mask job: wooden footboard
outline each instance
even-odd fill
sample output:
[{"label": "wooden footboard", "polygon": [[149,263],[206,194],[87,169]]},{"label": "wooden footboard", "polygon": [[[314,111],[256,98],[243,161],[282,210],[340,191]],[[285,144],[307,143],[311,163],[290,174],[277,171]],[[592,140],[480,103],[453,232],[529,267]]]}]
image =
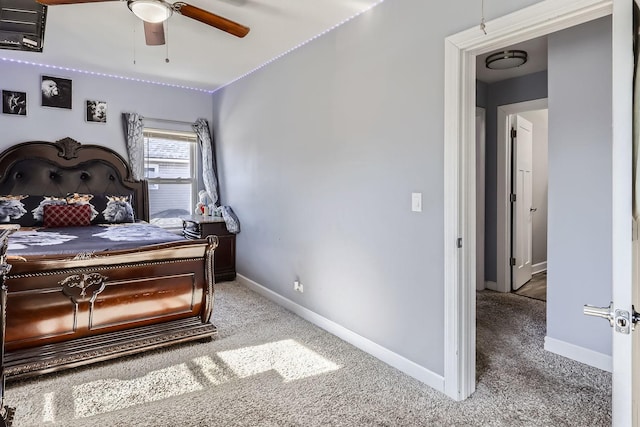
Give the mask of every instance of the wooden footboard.
[{"label": "wooden footboard", "polygon": [[8,262],[12,267],[5,280],[8,289],[7,304],[5,371],[8,377],[21,377],[59,370],[186,341],[208,338],[216,335],[216,327],[210,323],[213,305],[213,254],[218,241],[214,235],[205,240],[187,241],[148,246],[136,249],[77,256],[70,259],[49,256],[9,257]]}]

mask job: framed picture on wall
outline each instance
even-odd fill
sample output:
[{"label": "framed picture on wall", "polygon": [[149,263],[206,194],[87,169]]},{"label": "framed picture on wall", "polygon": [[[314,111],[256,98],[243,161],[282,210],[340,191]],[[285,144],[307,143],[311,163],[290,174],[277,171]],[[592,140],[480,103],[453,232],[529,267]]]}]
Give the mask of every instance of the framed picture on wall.
[{"label": "framed picture on wall", "polygon": [[86,121],[89,122],[102,123],[106,123],[107,119],[107,104],[105,101],[87,100],[86,103]]},{"label": "framed picture on wall", "polygon": [[27,97],[26,92],[13,91],[7,90],[2,90],[2,112],[6,114],[24,116],[26,116],[27,112]]},{"label": "framed picture on wall", "polygon": [[72,80],[64,78],[45,75],[41,75],[41,106],[69,109],[72,109]]}]

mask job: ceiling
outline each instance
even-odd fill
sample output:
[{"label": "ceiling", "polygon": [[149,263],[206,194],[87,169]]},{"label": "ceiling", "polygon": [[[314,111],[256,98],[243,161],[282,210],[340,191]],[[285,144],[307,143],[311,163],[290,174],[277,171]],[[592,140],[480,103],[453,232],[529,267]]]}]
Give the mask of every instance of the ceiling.
[{"label": "ceiling", "polygon": [[[501,49],[477,56],[476,63],[476,79],[486,83],[493,83],[512,78],[519,77],[533,73],[546,70],[548,53],[547,50],[547,36],[542,37],[530,40]],[[486,68],[485,63],[486,57],[496,52],[504,50],[523,50],[527,52],[528,56],[527,62],[521,66],[505,70],[494,70]]]},{"label": "ceiling", "polygon": [[0,59],[19,60],[65,68],[155,81],[211,91],[238,79],[287,52],[378,4],[380,0],[241,0],[188,0],[190,4],[250,27],[250,33],[244,38],[238,38],[189,18],[174,13],[168,21],[167,46],[145,46],[142,22],[131,13],[124,0],[69,5],[49,6],[48,11],[43,53],[0,50]]}]

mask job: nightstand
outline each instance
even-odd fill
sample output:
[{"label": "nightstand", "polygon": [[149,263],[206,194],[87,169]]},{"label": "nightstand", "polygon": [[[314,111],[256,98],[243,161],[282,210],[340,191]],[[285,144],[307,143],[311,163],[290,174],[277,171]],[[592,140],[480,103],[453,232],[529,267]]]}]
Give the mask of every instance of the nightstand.
[{"label": "nightstand", "polygon": [[214,274],[216,282],[234,280],[236,276],[235,265],[235,250],[236,236],[228,231],[225,223],[222,217],[195,215],[180,217],[183,221],[183,236],[189,239],[197,239],[204,238],[209,235],[217,235],[219,244],[214,253]]}]

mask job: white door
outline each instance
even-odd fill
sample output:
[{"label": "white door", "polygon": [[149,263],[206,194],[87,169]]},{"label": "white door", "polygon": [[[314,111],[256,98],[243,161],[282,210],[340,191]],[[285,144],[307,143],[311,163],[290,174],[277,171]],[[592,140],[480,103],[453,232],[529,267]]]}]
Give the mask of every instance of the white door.
[{"label": "white door", "polygon": [[[632,170],[632,211],[634,219],[632,231],[633,235],[632,242],[632,257],[633,261],[632,278],[632,294],[633,302],[632,309],[640,310],[640,224],[637,220],[640,220],[640,98],[640,67],[636,66],[634,78],[635,82],[632,106],[632,119],[635,124],[632,128]],[[640,325],[636,325],[636,329],[631,338],[633,342],[632,347],[632,382],[631,386],[632,416],[632,425],[636,427],[640,426],[640,340],[639,333]],[[635,55],[640,55],[640,50],[637,45]],[[625,16],[625,21],[628,25],[629,16]],[[633,9],[638,9],[638,0]],[[614,34],[614,40],[619,37]],[[640,62],[639,56],[636,60]],[[625,90],[624,86],[621,90]]]},{"label": "white door", "polygon": [[[636,330],[633,334],[632,338],[633,342],[632,359],[632,379],[632,390],[633,394],[632,398],[633,426],[640,426],[640,347],[640,337],[638,337],[638,331]],[[639,223],[634,221],[633,252],[633,307],[640,310],[640,292],[638,292],[640,285],[640,242],[638,232]],[[640,327],[639,325],[635,325],[637,330]],[[635,186],[640,185],[636,181]]]},{"label": "white door", "polygon": [[531,279],[532,275],[532,217],[533,213],[532,200],[533,187],[532,168],[533,151],[532,140],[533,127],[531,122],[518,115],[511,117],[512,128],[515,132],[515,138],[512,133],[513,160],[512,165],[512,192],[515,196],[515,200],[512,204],[512,289],[517,290]]},{"label": "white door", "polygon": [[[637,208],[632,209],[632,194],[637,191],[640,180],[637,174],[633,178],[631,158],[638,167],[638,159],[634,157],[632,131],[633,115],[633,40],[632,33],[633,2],[626,0],[613,0],[612,63],[612,96],[614,101],[612,105],[613,130],[612,153],[612,300],[610,306],[595,310],[591,307],[585,307],[585,313],[604,317],[611,321],[613,334],[612,357],[613,361],[612,384],[612,425],[617,426],[627,426],[640,427],[640,416],[638,406],[640,398],[639,382],[640,369],[639,334],[640,324],[633,330],[631,323],[634,305],[638,310],[638,269],[640,262],[638,251],[637,230],[633,230],[631,217],[640,218],[640,213]],[[640,122],[640,115],[636,114],[635,120]]]},{"label": "white door", "polygon": [[[633,265],[632,272],[632,309],[640,310],[640,224],[637,220],[640,220],[640,145],[640,69],[636,65],[634,78],[635,82],[632,106],[632,119],[635,124],[632,128],[632,171],[632,212],[634,219],[632,230],[632,260]],[[636,331],[632,333],[632,375],[631,393],[632,409],[632,425],[636,427],[640,426],[640,339],[638,330],[640,325],[636,325]],[[636,46],[636,55],[640,56],[640,49]],[[624,23],[628,24],[629,16],[625,16]],[[638,9],[638,0],[633,9]],[[617,36],[614,32],[614,42]],[[614,22],[618,23],[619,17]],[[635,59],[640,62],[640,57]],[[624,86],[619,90],[625,90]],[[620,5],[616,6],[620,9]]]},{"label": "white door", "polygon": [[[633,1],[625,0],[613,0],[612,61],[612,97],[613,134],[612,149],[612,196],[613,218],[612,243],[613,247],[612,258],[613,275],[612,292],[615,310],[632,312],[632,305],[635,300],[637,307],[637,283],[634,284],[632,266],[638,261],[633,258],[633,245],[630,238],[633,234],[630,218],[632,210],[632,166],[633,90]],[[639,425],[639,419],[634,414],[634,404],[640,397],[640,390],[632,386],[639,373],[638,355],[634,355],[634,348],[638,349],[639,327],[635,330],[627,333],[613,331],[613,376],[612,380],[613,425]],[[615,312],[615,325],[620,322]]]}]

